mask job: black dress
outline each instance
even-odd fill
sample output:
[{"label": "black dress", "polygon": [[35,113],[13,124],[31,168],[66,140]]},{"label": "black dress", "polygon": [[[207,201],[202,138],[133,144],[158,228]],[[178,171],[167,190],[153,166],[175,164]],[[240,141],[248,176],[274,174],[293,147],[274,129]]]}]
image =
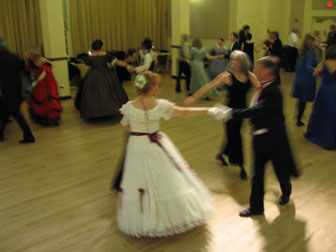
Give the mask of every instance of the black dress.
[{"label": "black dress", "polygon": [[253,66],[254,62],[254,43],[249,43],[245,42],[244,45],[243,51],[247,54],[248,54],[249,57]]},{"label": "black dress", "polygon": [[[223,147],[221,153],[228,156],[230,164],[235,164],[242,165],[244,160],[243,159],[242,140],[240,131],[242,123],[242,120],[229,120],[226,124],[227,143]],[[232,78],[232,85],[228,87],[228,95],[229,101],[227,105],[231,108],[235,109],[242,108],[246,108],[246,95],[251,86],[251,82],[249,80],[245,83],[241,82],[235,78],[233,74],[231,74]]]},{"label": "black dress", "polygon": [[91,66],[91,68],[84,78],[82,87],[78,95],[77,100],[80,105],[81,118],[87,119],[111,116],[116,115],[120,115],[119,108],[128,101],[128,97],[119,80],[116,74],[108,67],[107,63],[112,61],[112,55],[97,55],[95,56],[89,56],[86,63]]}]

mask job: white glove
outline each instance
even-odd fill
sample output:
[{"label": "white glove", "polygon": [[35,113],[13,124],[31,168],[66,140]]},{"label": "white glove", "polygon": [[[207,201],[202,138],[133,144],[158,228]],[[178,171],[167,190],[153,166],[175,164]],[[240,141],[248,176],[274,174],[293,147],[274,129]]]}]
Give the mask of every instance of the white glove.
[{"label": "white glove", "polygon": [[215,106],[209,109],[207,113],[212,116],[217,120],[222,120],[227,121],[231,119],[232,117],[232,109],[224,105],[220,104],[216,104]]},{"label": "white glove", "polygon": [[38,81],[36,79],[32,84],[32,88],[34,88],[38,83]]}]

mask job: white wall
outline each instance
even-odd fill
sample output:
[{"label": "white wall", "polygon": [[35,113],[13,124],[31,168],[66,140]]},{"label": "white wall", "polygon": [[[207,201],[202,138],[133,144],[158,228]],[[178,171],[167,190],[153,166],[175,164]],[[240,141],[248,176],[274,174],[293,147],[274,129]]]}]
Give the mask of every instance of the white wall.
[{"label": "white wall", "polygon": [[[324,7],[326,0],[190,0],[190,28],[191,42],[193,37],[200,36],[204,46],[209,49],[215,45],[218,37],[224,37],[226,44],[229,45],[229,34],[233,31],[237,32],[246,24],[250,25],[254,43],[257,45],[261,44],[268,36],[267,29],[278,31],[283,44],[288,44],[288,36],[292,28],[298,28],[300,32],[300,37],[304,34],[313,30],[313,17],[336,17],[336,8],[328,9]],[[256,55],[256,58],[262,56],[262,52]],[[168,34],[168,45],[170,45],[170,39]]]}]

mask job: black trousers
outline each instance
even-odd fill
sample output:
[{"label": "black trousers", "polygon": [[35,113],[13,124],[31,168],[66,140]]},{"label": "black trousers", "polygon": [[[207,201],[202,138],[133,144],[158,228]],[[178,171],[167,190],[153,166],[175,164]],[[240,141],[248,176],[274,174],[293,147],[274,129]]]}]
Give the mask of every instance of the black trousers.
[{"label": "black trousers", "polygon": [[0,98],[0,137],[3,137],[5,126],[9,118],[9,116],[12,116],[16,121],[22,129],[24,138],[29,138],[33,135],[27,123],[20,110],[20,106],[14,106],[6,103],[6,101]]},{"label": "black trousers", "polygon": [[272,161],[273,166],[278,180],[281,188],[282,194],[288,196],[291,194],[290,171],[289,167],[284,167],[281,152],[277,153],[274,148],[270,148],[270,145],[275,144],[270,137],[269,133],[265,133],[263,134],[254,136],[254,174],[252,178],[252,188],[250,198],[250,205],[251,209],[258,211],[264,211],[264,182],[265,166],[268,161]]},{"label": "black trousers", "polygon": [[285,60],[285,70],[288,71],[295,71],[296,63],[298,55],[298,51],[297,48],[289,46],[288,45],[287,54]]},{"label": "black trousers", "polygon": [[182,72],[185,76],[186,80],[186,86],[187,90],[190,90],[190,81],[191,73],[189,63],[185,61],[179,61],[179,70],[177,78],[176,89],[176,91],[180,91],[181,90],[180,81],[182,74]]},{"label": "black trousers", "polygon": [[243,150],[242,145],[241,128],[243,120],[229,120],[226,124],[226,132],[227,140],[226,144],[223,144],[220,153],[225,154],[229,159],[230,164],[234,164],[243,165]]}]

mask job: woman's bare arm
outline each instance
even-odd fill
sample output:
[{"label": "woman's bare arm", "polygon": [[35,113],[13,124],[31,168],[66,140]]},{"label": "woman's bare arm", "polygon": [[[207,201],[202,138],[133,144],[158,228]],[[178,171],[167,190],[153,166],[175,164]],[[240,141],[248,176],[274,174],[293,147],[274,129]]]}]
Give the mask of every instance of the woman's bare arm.
[{"label": "woman's bare arm", "polygon": [[248,73],[248,77],[253,86],[257,89],[261,87],[261,85],[254,73],[253,73],[249,71]]},{"label": "woman's bare arm", "polygon": [[204,86],[196,92],[191,96],[185,99],[184,103],[186,104],[184,105],[192,105],[196,103],[198,99],[207,93],[211,90],[225,84],[229,84],[230,83],[231,73],[227,72],[225,72],[220,74],[216,77],[216,78],[206,85]]},{"label": "woman's bare arm", "polygon": [[209,109],[208,107],[183,107],[175,106],[173,107],[172,116],[175,117],[186,117],[197,116],[202,115],[207,113]]},{"label": "woman's bare arm", "polygon": [[320,62],[314,70],[313,75],[316,76],[322,71],[323,67],[323,62]]}]

